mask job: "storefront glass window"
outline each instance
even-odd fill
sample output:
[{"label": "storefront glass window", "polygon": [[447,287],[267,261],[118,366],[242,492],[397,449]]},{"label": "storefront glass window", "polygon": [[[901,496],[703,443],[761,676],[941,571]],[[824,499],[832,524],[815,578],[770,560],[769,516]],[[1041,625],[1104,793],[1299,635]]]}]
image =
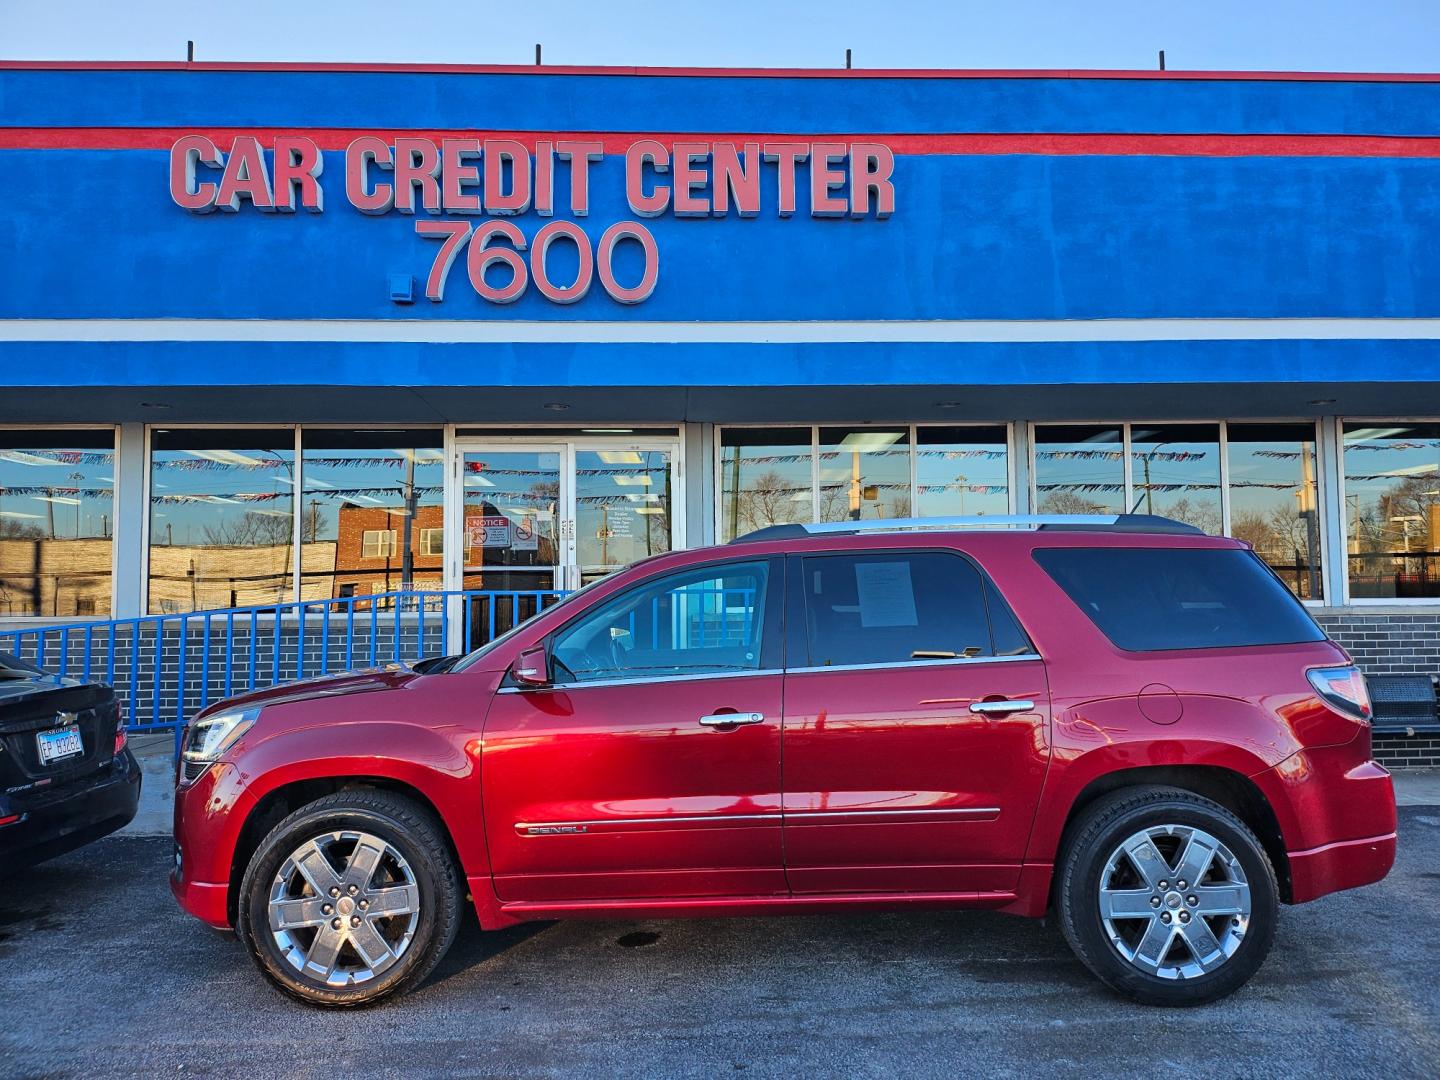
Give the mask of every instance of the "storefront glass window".
[{"label": "storefront glass window", "polygon": [[721,430],[720,467],[721,511],[716,533],[722,542],[770,525],[812,521],[812,429],[808,427],[789,428],[728,428]]},{"label": "storefront glass window", "polygon": [[151,614],[280,603],[291,600],[294,566],[294,434],[292,429],[156,429],[151,434],[148,604]]},{"label": "storefront glass window", "polygon": [[0,430],[0,617],[19,616],[87,617],[108,615],[111,609],[112,541],[114,526],[115,443],[113,429],[98,431],[58,430]]},{"label": "storefront glass window", "polygon": [[1432,598],[1440,596],[1440,423],[1345,422],[1343,429],[1344,511],[1348,540],[1349,589],[1351,598]]},{"label": "storefront glass window", "polygon": [[908,425],[886,428],[820,428],[819,433],[819,521],[826,522],[870,520],[911,517],[911,488],[909,430]]},{"label": "storefront glass window", "polygon": [[920,517],[1004,514],[1009,512],[1008,434],[1006,427],[921,427],[916,428],[916,513]]},{"label": "storefront glass window", "polygon": [[440,429],[400,429],[348,431],[308,428],[302,430],[301,571],[302,599],[313,600],[407,590],[440,590],[442,586],[444,455]]},{"label": "storefront glass window", "polygon": [[1034,473],[1037,512],[1044,514],[1091,514],[1122,513],[1125,508],[1125,473],[1122,429],[1118,426],[1102,427],[1074,425],[1039,425],[1035,428]]},{"label": "storefront glass window", "polygon": [[1231,423],[1227,425],[1231,535],[1248,542],[1295,594],[1303,599],[1321,599],[1321,522],[1319,517],[1315,429],[1314,424],[1257,424]]},{"label": "storefront glass window", "polygon": [[1159,515],[1193,525],[1212,535],[1221,535],[1222,527],[1219,425],[1211,424],[1131,425],[1130,444],[1132,463],[1130,512]]}]

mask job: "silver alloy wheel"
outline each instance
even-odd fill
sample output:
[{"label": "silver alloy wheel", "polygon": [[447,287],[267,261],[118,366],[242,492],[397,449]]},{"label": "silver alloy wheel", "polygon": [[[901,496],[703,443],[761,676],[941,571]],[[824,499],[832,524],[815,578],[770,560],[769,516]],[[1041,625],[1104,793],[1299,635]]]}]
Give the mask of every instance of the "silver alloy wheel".
[{"label": "silver alloy wheel", "polygon": [[397,963],[411,945],[419,919],[420,897],[413,870],[397,848],[375,835],[356,831],[339,831],[320,835],[300,845],[282,864],[273,880],[267,908],[269,928],[282,955],[298,973],[333,987],[344,987],[374,979]]},{"label": "silver alloy wheel", "polygon": [[1168,980],[1192,979],[1218,969],[1237,951],[1248,929],[1251,912],[1251,889],[1237,857],[1212,834],[1193,826],[1165,825],[1146,828],[1128,837],[1111,854],[1099,879],[1100,918],[1112,944],[1124,959],[1146,973]]}]

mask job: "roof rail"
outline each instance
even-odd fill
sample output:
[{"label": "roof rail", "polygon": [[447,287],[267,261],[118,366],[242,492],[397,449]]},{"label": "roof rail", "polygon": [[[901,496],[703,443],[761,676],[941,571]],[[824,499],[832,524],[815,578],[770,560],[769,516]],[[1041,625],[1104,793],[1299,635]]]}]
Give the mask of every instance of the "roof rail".
[{"label": "roof rail", "polygon": [[1163,534],[1204,535],[1203,530],[1182,522],[1156,515],[1142,514],[1076,515],[989,515],[954,517],[906,518],[859,521],[772,525],[737,537],[730,543],[739,543],[789,539],[826,535],[847,535],[927,530],[933,531],[1018,529]]}]

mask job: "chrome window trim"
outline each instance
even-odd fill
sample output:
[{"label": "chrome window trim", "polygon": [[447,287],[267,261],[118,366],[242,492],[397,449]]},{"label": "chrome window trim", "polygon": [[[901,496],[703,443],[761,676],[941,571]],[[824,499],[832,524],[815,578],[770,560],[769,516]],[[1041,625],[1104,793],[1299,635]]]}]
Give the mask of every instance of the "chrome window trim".
[{"label": "chrome window trim", "polygon": [[496,693],[528,693],[550,691],[568,691],[588,688],[638,685],[749,677],[768,675],[781,675],[785,672],[780,669],[757,669],[738,671],[722,671],[669,675],[641,676],[568,683],[553,683],[545,686],[523,687],[502,687]]},{"label": "chrome window trim", "polygon": [[1041,655],[1034,653],[1004,656],[957,657],[952,659],[929,659],[861,664],[798,667],[786,669],[786,674],[799,674],[892,669],[929,668],[976,665],[981,664],[1038,661],[1042,660]]},{"label": "chrome window trim", "polygon": [[820,673],[908,668],[943,668],[981,664],[1038,661],[1042,659],[1038,653],[1029,653],[1009,656],[989,656],[885,662],[866,664],[802,667],[783,669],[762,669],[742,671],[722,671],[692,674],[651,676],[596,680],[587,682],[563,683],[532,687],[502,687],[496,693],[528,693],[550,691],[568,691],[588,688],[638,685],[775,675]]}]

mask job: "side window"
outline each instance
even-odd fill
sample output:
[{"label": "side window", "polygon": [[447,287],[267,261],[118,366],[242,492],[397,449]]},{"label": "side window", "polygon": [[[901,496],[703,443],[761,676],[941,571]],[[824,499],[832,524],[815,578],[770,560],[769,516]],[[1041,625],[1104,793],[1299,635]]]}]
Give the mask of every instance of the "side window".
[{"label": "side window", "polygon": [[558,632],[551,647],[554,680],[560,684],[585,683],[612,679],[756,670],[760,668],[763,624],[769,580],[769,562],[757,561],[697,569],[646,582],[617,595]]},{"label": "side window", "polygon": [[995,656],[1013,656],[1034,653],[1034,647],[1019,624],[1009,606],[1000,594],[994,583],[986,579],[985,588]]},{"label": "side window", "polygon": [[951,659],[995,654],[988,618],[984,580],[971,563],[960,556],[943,552],[889,552],[860,555],[814,556],[803,559],[810,666],[819,667]]}]

